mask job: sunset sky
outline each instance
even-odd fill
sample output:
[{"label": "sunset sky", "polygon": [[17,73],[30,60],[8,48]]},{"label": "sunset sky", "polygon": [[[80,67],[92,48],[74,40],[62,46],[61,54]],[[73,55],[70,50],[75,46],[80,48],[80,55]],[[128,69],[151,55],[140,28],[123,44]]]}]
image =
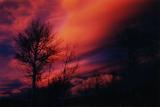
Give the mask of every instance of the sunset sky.
[{"label": "sunset sky", "polygon": [[149,0],[0,0],[0,96],[8,95],[6,94],[10,93],[14,93],[18,92],[18,89],[28,87],[26,84],[25,73],[21,71],[21,70],[16,60],[13,58],[14,54],[13,38],[15,37],[17,33],[23,31],[30,23],[34,19],[38,18],[43,21],[50,23],[53,27],[53,33],[55,33],[57,37],[64,41],[62,45],[69,44],[76,46],[75,50],[79,58],[79,65],[80,63],[79,73],[91,72],[99,69],[107,72],[110,68],[106,65],[113,61],[120,61],[126,55],[118,49],[112,49],[105,47],[108,42],[109,44],[114,37],[114,33],[119,30],[118,26],[122,23],[125,23],[125,21],[140,13],[147,5]]}]

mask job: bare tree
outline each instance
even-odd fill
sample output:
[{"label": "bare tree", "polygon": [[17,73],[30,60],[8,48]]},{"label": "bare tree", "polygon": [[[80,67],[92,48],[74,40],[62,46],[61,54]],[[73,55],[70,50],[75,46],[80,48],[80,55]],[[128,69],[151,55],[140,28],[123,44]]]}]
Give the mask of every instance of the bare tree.
[{"label": "bare tree", "polygon": [[77,70],[79,66],[77,57],[76,56],[74,49],[76,47],[72,46],[74,47],[67,45],[65,50],[66,50],[64,57],[63,64],[64,62],[64,67],[62,71],[62,76],[64,77],[62,77],[64,81],[67,81],[68,78],[69,80],[70,76],[74,76],[71,74],[74,74]]},{"label": "bare tree", "polygon": [[[60,73],[61,75],[54,78],[52,79],[56,81],[58,80],[63,82],[64,80],[64,82],[69,80],[78,69],[79,68],[78,59],[75,53],[74,49],[75,47],[71,45],[65,45],[67,46],[63,48],[64,52],[64,54],[62,56],[63,59],[60,60],[62,60],[63,68]],[[48,77],[48,86],[50,85],[51,73],[51,72],[53,68],[52,63],[49,64]]]},{"label": "bare tree", "polygon": [[67,45],[67,47],[63,47],[63,51],[61,57],[63,59],[58,59],[63,62],[62,63],[63,65],[62,70],[60,70],[59,74],[56,74],[56,76],[52,77],[50,82],[50,79],[51,75],[50,77],[52,66],[51,64],[50,67],[48,78],[48,91],[47,89],[48,94],[47,99],[48,97],[47,102],[48,100],[48,106],[53,106],[53,102],[55,106],[57,103],[61,103],[62,106],[63,104],[64,96],[67,96],[69,92],[68,92],[69,90],[72,86],[71,79],[73,78],[74,74],[78,69],[79,65],[78,67],[78,61],[76,56],[75,53],[71,47],[72,46]]},{"label": "bare tree", "polygon": [[31,69],[28,72],[28,76],[31,77],[32,81],[32,103],[36,103],[34,102],[35,98],[35,91],[37,88],[37,81],[41,79],[41,74],[42,74],[44,70],[43,70],[45,66],[51,63],[53,63],[54,59],[54,58],[59,52],[58,44],[55,39],[55,35],[53,34],[52,33],[51,28],[48,24],[44,23],[42,23],[39,21],[33,21],[30,26],[23,31],[24,32],[19,33],[15,40],[16,45],[16,49],[15,58],[26,65],[26,66]]}]

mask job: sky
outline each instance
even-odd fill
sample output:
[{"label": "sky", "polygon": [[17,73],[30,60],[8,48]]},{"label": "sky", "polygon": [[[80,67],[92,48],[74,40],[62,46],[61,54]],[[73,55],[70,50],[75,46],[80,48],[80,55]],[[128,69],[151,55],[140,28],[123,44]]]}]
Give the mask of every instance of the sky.
[{"label": "sky", "polygon": [[37,18],[45,22],[50,23],[53,27],[53,33],[59,38],[63,41],[62,45],[71,44],[76,46],[75,50],[79,59],[80,68],[79,69],[79,73],[82,74],[88,72],[93,72],[100,69],[100,70],[107,71],[110,69],[107,65],[111,62],[121,60],[126,55],[117,49],[112,48],[112,49],[106,47],[106,43],[110,43],[113,38],[115,32],[119,29],[118,26],[122,23],[136,15],[140,13],[147,5],[149,0],[0,0],[0,96],[4,96],[10,93],[16,93],[20,90],[17,89],[28,88],[27,80],[25,77],[25,73],[21,69],[20,64],[13,58],[15,50],[13,44],[14,44],[13,39],[17,34],[18,32],[22,32],[30,23],[32,20]]}]

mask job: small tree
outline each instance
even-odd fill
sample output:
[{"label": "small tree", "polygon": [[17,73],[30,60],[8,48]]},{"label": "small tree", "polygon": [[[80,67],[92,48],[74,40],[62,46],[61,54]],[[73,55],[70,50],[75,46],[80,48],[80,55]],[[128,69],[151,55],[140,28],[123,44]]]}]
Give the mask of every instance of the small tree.
[{"label": "small tree", "polygon": [[45,66],[51,63],[53,63],[54,59],[55,56],[57,55],[59,51],[57,42],[55,40],[55,36],[56,35],[52,34],[50,26],[48,24],[42,23],[39,21],[33,21],[30,26],[23,31],[24,32],[19,33],[17,38],[15,40],[17,49],[15,54],[15,58],[26,65],[30,70],[28,72],[28,76],[31,77],[32,81],[32,104],[35,103],[35,91],[37,87],[37,81],[40,80],[41,76],[42,73]]},{"label": "small tree", "polygon": [[71,75],[72,77],[73,75],[77,70],[79,68],[78,59],[74,50],[74,48],[76,47],[72,46],[67,45],[65,49],[66,51],[64,55],[63,64],[64,62],[64,67],[62,71],[62,77],[64,81],[70,81],[67,79],[71,79]]},{"label": "small tree", "polygon": [[[63,62],[62,61],[63,66],[62,70],[60,70],[59,74],[58,74],[52,78],[51,82],[49,82],[48,87],[48,91],[47,89],[48,95],[47,100],[48,102],[48,106],[53,106],[53,104],[55,105],[59,104],[63,105],[64,103],[64,99],[68,94],[69,96],[69,90],[72,86],[72,85],[71,81],[75,73],[78,69],[79,68],[77,56],[76,56],[74,51],[73,51],[72,47],[67,45],[66,48],[64,46],[63,50],[64,50],[61,59]],[[50,76],[50,73],[49,74]]]}]

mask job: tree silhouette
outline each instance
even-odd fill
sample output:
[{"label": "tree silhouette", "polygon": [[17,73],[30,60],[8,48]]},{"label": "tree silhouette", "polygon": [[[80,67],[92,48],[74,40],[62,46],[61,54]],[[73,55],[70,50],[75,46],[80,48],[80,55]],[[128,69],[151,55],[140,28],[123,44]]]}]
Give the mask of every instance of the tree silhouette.
[{"label": "tree silhouette", "polygon": [[[63,63],[62,61],[63,66],[62,70],[52,78],[48,85],[47,90],[47,99],[45,99],[47,103],[47,105],[48,107],[52,107],[52,106],[56,105],[58,106],[59,104],[62,105],[64,104],[64,98],[69,94],[69,90],[72,86],[71,80],[78,68],[78,62],[76,61],[76,57],[74,52],[68,45],[66,49],[63,50],[65,50],[63,58]],[[74,64],[70,65],[72,62],[73,60]]]},{"label": "tree silhouette", "polygon": [[37,81],[41,79],[41,75],[45,66],[53,62],[54,61],[54,57],[58,54],[59,50],[58,48],[58,44],[55,39],[55,35],[54,34],[53,35],[50,27],[48,24],[42,23],[39,21],[33,21],[30,26],[23,31],[24,32],[19,33],[16,39],[15,38],[16,45],[16,49],[15,58],[23,63],[30,69],[28,72],[28,76],[31,77],[32,81],[32,103],[34,106],[35,100],[35,93],[37,86]]},{"label": "tree silhouette", "polygon": [[[67,45],[65,50],[66,50],[63,61],[64,65],[64,67],[62,71],[63,82],[64,81],[68,81],[68,79],[72,78],[70,77],[74,75],[71,75],[75,73],[75,70],[76,72],[79,66],[78,63],[78,60],[75,54],[75,52],[73,48],[76,48],[68,45]],[[72,64],[73,63],[75,64]]]}]

